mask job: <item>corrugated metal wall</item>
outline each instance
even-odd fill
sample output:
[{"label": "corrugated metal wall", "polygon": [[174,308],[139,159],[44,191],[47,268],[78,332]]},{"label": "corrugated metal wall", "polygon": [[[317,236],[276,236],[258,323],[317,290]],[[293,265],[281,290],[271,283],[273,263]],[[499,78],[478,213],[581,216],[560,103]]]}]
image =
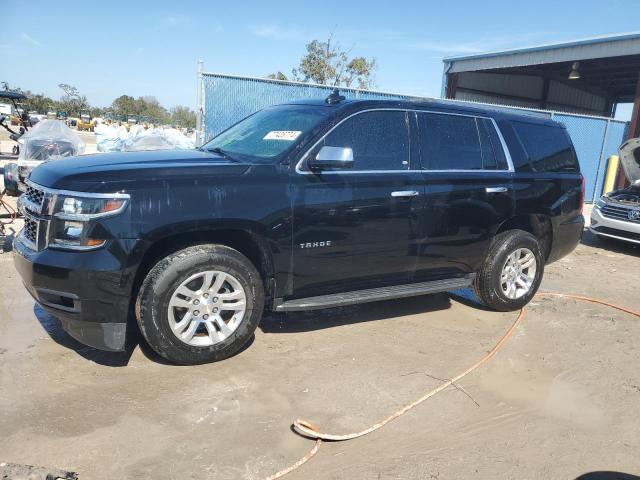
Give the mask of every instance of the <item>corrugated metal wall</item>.
[{"label": "corrugated metal wall", "polygon": [[503,105],[550,110],[589,115],[607,115],[607,102],[606,98],[594,94],[554,80],[549,81],[547,97],[544,101],[544,79],[538,76],[476,72],[464,72],[458,74],[455,95],[456,100],[483,102]]},{"label": "corrugated metal wall", "polygon": [[498,94],[494,94],[483,92],[484,93],[459,90],[456,93],[456,100],[495,105],[502,105],[506,107],[510,107],[531,108],[531,109],[538,108],[538,102],[518,99],[510,99],[507,101]]},{"label": "corrugated metal wall", "polygon": [[[243,118],[267,106],[298,100],[317,98],[325,98],[331,91],[333,87],[293,82],[285,82],[247,77],[242,77],[219,74],[203,73],[202,78],[203,101],[197,108],[203,114],[202,122],[203,128],[202,137],[206,141]],[[575,114],[526,109],[539,115],[549,116],[565,124],[576,148],[586,185],[585,200],[590,203],[600,195],[606,166],[606,160],[609,156],[617,153],[618,146],[622,144],[625,138],[626,122],[599,117],[593,117]],[[348,98],[389,99],[406,99],[408,96],[384,92],[371,92],[340,88],[341,94]],[[496,102],[489,94],[482,98],[467,98],[463,100],[474,100],[495,106]]]},{"label": "corrugated metal wall", "polygon": [[514,100],[516,106],[537,108],[542,97],[543,87],[543,79],[535,76],[519,76],[508,74],[503,74],[476,72],[466,72],[458,74],[456,93],[456,99],[467,100],[471,98],[462,98],[461,94],[467,97],[475,95],[487,95],[491,96],[496,95],[496,101],[491,103],[503,104],[499,96],[510,97],[505,102],[510,105]]},{"label": "corrugated metal wall", "polygon": [[606,112],[606,106],[607,102],[605,98],[567,85],[553,80],[549,83],[549,89],[547,103],[548,108],[554,110],[568,111],[569,112],[597,115]]}]

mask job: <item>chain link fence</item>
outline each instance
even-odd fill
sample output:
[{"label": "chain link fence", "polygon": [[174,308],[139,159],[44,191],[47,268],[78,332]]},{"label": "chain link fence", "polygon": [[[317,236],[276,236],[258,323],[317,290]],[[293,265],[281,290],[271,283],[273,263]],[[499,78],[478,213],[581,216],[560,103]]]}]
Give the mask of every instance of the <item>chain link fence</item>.
[{"label": "chain link fence", "polygon": [[585,178],[585,202],[592,202],[598,199],[601,193],[608,158],[612,155],[617,155],[618,147],[624,142],[628,123],[600,117],[590,117],[559,113],[552,113],[551,118],[564,124],[573,141],[580,164],[582,173]]},{"label": "chain link fence", "polygon": [[[202,72],[200,64],[198,72],[199,82],[198,89],[198,132],[199,144],[204,143],[227,128],[249,115],[268,106],[299,100],[326,98],[334,88],[322,85]],[[601,193],[608,156],[617,154],[618,147],[624,142],[628,125],[626,122],[600,117],[594,117],[583,115],[521,108],[490,104],[480,104],[498,108],[521,110],[554,119],[565,124],[575,146],[585,180],[585,201],[594,202]],[[387,92],[358,90],[340,87],[340,93],[347,98],[378,99],[409,99],[409,96]]]},{"label": "chain link fence", "polygon": [[[206,141],[240,120],[253,113],[268,106],[299,100],[324,98],[328,96],[334,88],[322,85],[226,75],[221,74],[203,73],[202,80],[204,95],[203,111],[204,109],[203,133],[202,138]],[[405,99],[407,96],[381,92],[365,91],[340,87],[340,94],[348,98],[383,99]]]}]

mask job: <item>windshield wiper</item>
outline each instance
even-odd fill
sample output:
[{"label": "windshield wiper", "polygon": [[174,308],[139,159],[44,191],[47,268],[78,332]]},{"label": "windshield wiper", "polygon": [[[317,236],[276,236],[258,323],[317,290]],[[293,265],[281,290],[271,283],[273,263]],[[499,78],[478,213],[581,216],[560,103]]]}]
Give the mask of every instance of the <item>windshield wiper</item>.
[{"label": "windshield wiper", "polygon": [[216,147],[212,148],[206,149],[210,152],[218,154],[225,158],[229,158],[229,157],[228,153],[221,148],[219,147]]},{"label": "windshield wiper", "polygon": [[238,158],[233,158],[228,152],[219,147],[215,147],[213,148],[207,149],[207,151],[218,154],[219,155],[228,160],[234,161],[235,162],[239,162]]}]

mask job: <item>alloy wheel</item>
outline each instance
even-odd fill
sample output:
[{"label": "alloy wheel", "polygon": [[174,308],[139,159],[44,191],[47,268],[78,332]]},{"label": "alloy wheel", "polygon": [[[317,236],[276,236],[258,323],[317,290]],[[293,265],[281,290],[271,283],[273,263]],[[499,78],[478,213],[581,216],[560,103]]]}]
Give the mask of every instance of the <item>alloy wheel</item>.
[{"label": "alloy wheel", "polygon": [[237,329],[245,315],[247,306],[247,299],[244,289],[239,281],[229,273],[211,270],[194,274],[181,283],[171,295],[168,308],[168,318],[170,327],[176,337],[183,342],[191,346],[206,347],[219,343],[227,339]]},{"label": "alloy wheel", "polygon": [[537,267],[536,258],[532,251],[526,248],[519,248],[509,255],[506,260],[501,272],[500,285],[505,296],[510,299],[517,299],[527,294],[531,289],[535,279]]}]

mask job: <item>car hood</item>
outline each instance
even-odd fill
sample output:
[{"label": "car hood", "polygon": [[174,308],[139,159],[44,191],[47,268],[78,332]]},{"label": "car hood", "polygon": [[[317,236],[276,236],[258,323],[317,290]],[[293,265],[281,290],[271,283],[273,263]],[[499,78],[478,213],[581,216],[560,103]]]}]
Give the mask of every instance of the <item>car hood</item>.
[{"label": "car hood", "polygon": [[632,186],[640,188],[640,138],[635,138],[629,140],[622,145],[619,150],[619,156],[622,167]]},{"label": "car hood", "polygon": [[101,192],[133,189],[138,184],[184,177],[242,175],[250,165],[228,161],[222,156],[205,151],[195,150],[162,150],[160,151],[132,152],[127,153],[119,152],[88,155],[67,158],[41,164],[32,171],[29,178],[33,182],[46,187],[58,189],[92,192]]}]

